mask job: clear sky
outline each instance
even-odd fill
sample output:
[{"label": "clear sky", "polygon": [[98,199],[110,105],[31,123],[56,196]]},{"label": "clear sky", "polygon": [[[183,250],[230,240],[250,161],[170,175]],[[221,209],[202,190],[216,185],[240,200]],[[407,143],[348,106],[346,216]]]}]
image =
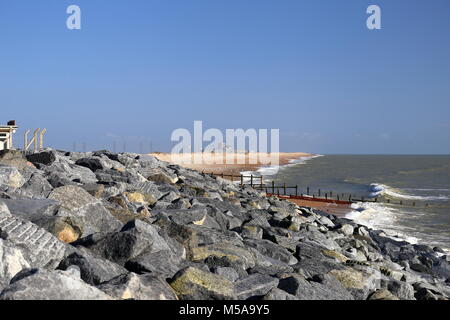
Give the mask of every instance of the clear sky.
[{"label": "clear sky", "polygon": [[[193,129],[193,120],[203,120],[205,128],[280,128],[281,150],[325,153],[450,153],[450,1],[446,0],[344,0],[82,0],[0,0],[0,122],[16,119],[21,127],[15,142],[21,146],[23,129],[48,128],[46,144],[55,148],[70,149],[85,143],[87,149],[113,148],[113,141],[120,152],[126,140],[128,151],[148,150],[151,139],[154,150],[167,151],[171,149],[170,135],[175,128]],[[382,12],[382,30],[368,30],[366,8],[372,4],[380,5]],[[82,13],[82,30],[68,30],[66,8],[72,4],[80,6]]]}]

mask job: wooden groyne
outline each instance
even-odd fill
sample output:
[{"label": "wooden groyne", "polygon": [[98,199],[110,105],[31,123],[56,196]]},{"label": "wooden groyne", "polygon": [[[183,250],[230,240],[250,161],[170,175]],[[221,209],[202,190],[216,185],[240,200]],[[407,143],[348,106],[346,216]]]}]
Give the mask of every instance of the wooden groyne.
[{"label": "wooden groyne", "polygon": [[[241,186],[249,186],[253,188],[264,192],[269,196],[275,196],[284,199],[310,201],[340,205],[349,205],[360,202],[369,203],[382,203],[394,205],[408,206],[415,207],[419,205],[414,201],[407,201],[401,200],[395,201],[391,199],[369,198],[352,194],[344,193],[333,191],[324,191],[320,189],[314,190],[308,186],[304,188],[298,187],[300,185],[290,186],[285,183],[277,186],[273,180],[268,184],[264,182],[264,176],[260,175],[226,174],[209,173],[201,172],[204,174],[230,180],[234,182],[238,182]],[[429,203],[425,203],[424,206],[429,207]],[[305,193],[300,192],[300,190],[305,190]]]}]

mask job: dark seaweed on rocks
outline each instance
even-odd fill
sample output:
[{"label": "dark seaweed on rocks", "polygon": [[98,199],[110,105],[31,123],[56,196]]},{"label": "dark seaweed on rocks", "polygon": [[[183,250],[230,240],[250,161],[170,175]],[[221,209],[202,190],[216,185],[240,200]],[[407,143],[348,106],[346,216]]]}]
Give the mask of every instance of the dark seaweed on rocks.
[{"label": "dark seaweed on rocks", "polygon": [[151,156],[127,153],[117,154],[105,150],[83,153],[49,150],[25,155],[16,151],[0,153],[0,299],[136,299],[140,300],[171,299],[197,300],[201,299],[280,300],[366,300],[447,300],[450,296],[450,277],[449,258],[442,249],[390,239],[383,231],[369,229],[354,222],[275,198],[269,198],[259,191],[163,162]]}]

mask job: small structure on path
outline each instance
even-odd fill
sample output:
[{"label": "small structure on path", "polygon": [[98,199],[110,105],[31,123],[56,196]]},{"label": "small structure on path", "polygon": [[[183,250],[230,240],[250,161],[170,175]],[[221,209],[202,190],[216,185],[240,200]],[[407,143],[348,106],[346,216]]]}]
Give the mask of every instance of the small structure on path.
[{"label": "small structure on path", "polygon": [[18,128],[15,120],[11,120],[10,122],[9,120],[6,126],[1,126],[0,124],[0,151],[4,150],[13,149],[13,135],[16,131]]}]

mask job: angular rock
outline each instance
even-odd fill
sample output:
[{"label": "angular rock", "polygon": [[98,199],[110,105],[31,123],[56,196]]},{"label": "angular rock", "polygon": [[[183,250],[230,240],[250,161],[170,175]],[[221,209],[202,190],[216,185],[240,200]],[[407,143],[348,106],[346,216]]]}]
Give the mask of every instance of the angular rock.
[{"label": "angular rock", "polygon": [[191,260],[195,262],[199,262],[203,261],[209,257],[214,256],[219,258],[226,257],[231,261],[240,265],[243,270],[254,267],[256,265],[255,256],[251,252],[246,249],[233,245],[229,243],[218,243],[214,244],[197,247],[191,249]]},{"label": "angular rock", "polygon": [[21,272],[12,279],[10,285],[0,293],[0,300],[111,300],[111,297],[107,295],[102,291],[83,282],[77,275],[72,272],[60,271],[49,271],[42,269],[29,269]]},{"label": "angular rock", "polygon": [[27,160],[32,163],[36,165],[37,164],[50,165],[56,161],[56,156],[54,151],[43,151],[45,152],[36,153],[29,155],[26,156]]},{"label": "angular rock", "polygon": [[296,264],[299,261],[289,251],[281,246],[277,245],[272,242],[267,240],[248,239],[243,242],[247,245],[254,248],[264,255],[274,259],[279,260],[286,263],[290,265]]},{"label": "angular rock", "polygon": [[58,213],[58,216],[72,216],[81,220],[83,224],[83,236],[97,232],[108,232],[121,227],[122,225],[117,219],[112,216],[108,210],[104,207],[100,201],[92,196],[82,188],[75,186],[64,186],[54,189],[51,193],[48,198],[54,200],[58,201],[62,208]]},{"label": "angular rock", "polygon": [[12,243],[15,246],[20,247],[24,257],[31,267],[54,269],[63,258],[66,248],[64,244],[51,234],[45,230],[30,222],[16,217],[5,217],[0,219],[0,238],[5,239]]},{"label": "angular rock", "polygon": [[106,167],[100,158],[83,158],[76,161],[75,164],[79,166],[85,167],[89,169],[94,172],[98,170],[102,170]]},{"label": "angular rock", "polygon": [[385,289],[380,289],[376,291],[369,296],[368,300],[399,300],[399,298],[394,295],[389,291]]},{"label": "angular rock", "polygon": [[273,288],[261,299],[264,300],[268,300],[272,301],[275,300],[279,301],[286,300],[298,300],[300,299],[295,296],[290,294],[285,291],[278,288]]},{"label": "angular rock", "polygon": [[353,300],[352,295],[335,279],[329,276],[317,276],[308,280],[298,275],[293,275],[288,277],[281,279],[278,287],[286,292],[295,296],[301,300]]},{"label": "angular rock", "polygon": [[87,250],[83,248],[79,248],[68,256],[59,264],[58,268],[62,270],[66,270],[73,265],[79,267],[81,279],[85,282],[91,285],[97,285],[110,280],[118,276],[129,273],[126,269],[108,260],[96,257]]},{"label": "angular rock", "polygon": [[180,300],[232,300],[236,298],[234,290],[234,286],[232,282],[224,278],[213,273],[204,271],[193,267],[188,267],[178,272],[169,283],[170,285],[175,291]]},{"label": "angular rock", "polygon": [[5,185],[6,187],[15,188],[19,188],[23,186],[25,182],[25,180],[17,168],[8,166],[0,165],[0,186]]},{"label": "angular rock", "polygon": [[148,273],[159,275],[165,278],[172,278],[178,271],[184,267],[184,260],[180,256],[175,254],[169,250],[162,250],[155,252],[147,252],[140,255],[128,261],[125,265],[126,268],[131,271],[139,274]]},{"label": "angular rock", "polygon": [[139,220],[133,220],[126,224],[120,231],[106,234],[100,234],[87,237],[76,242],[77,245],[82,245],[100,256],[123,266],[127,261],[137,257],[145,252],[157,252],[163,250],[170,250],[169,246],[159,234],[155,227]]},{"label": "angular rock", "polygon": [[212,271],[216,274],[225,278],[231,281],[232,282],[234,282],[239,279],[239,275],[237,271],[233,268],[229,267],[214,267]]},{"label": "angular rock", "polygon": [[238,299],[243,300],[254,297],[258,297],[266,295],[270,290],[277,287],[279,282],[278,279],[267,275],[259,274],[253,274],[246,278],[236,282],[235,285],[235,291]]},{"label": "angular rock", "polygon": [[381,273],[378,271],[370,268],[366,268],[366,271],[359,271],[352,268],[347,268],[345,269],[335,270],[331,270],[328,274],[336,278],[342,285],[344,287],[349,290],[356,299],[361,299],[365,300],[370,293],[380,288],[381,282]]},{"label": "angular rock", "polygon": [[22,254],[22,251],[18,248],[14,247],[12,243],[0,239],[0,292],[4,287],[8,285],[11,279],[18,273],[22,270],[30,267],[29,263],[25,259]]},{"label": "angular rock", "polygon": [[0,219],[2,218],[6,218],[11,217],[11,214],[7,205],[1,200],[0,201]]},{"label": "angular rock", "polygon": [[15,216],[21,217],[25,219],[30,220],[37,219],[43,216],[54,216],[59,208],[60,207],[58,202],[53,200],[47,199],[16,199],[12,200],[10,199],[6,199],[2,201],[8,206],[10,212]]},{"label": "angular rock", "polygon": [[105,283],[101,284],[98,288],[110,296],[117,299],[128,300],[130,299],[135,300],[178,300],[176,295],[172,288],[163,280],[157,277],[150,275],[138,275],[133,273],[129,273],[117,277]]}]

